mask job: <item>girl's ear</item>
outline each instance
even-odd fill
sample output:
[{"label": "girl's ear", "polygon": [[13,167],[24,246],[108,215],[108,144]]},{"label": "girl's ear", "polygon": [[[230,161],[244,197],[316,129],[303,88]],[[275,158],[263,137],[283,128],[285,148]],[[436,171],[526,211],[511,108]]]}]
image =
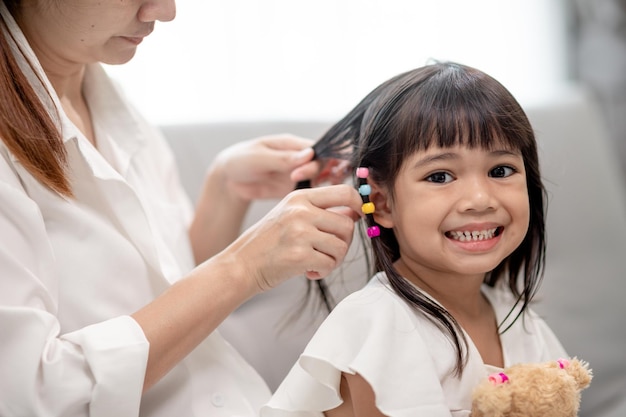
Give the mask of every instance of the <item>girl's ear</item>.
[{"label": "girl's ear", "polygon": [[376,222],[383,227],[391,229],[393,226],[393,220],[391,214],[392,203],[390,194],[387,189],[382,187],[370,180],[368,182],[371,187],[371,193],[369,197],[370,201],[374,204],[375,210],[373,214],[373,217]]}]

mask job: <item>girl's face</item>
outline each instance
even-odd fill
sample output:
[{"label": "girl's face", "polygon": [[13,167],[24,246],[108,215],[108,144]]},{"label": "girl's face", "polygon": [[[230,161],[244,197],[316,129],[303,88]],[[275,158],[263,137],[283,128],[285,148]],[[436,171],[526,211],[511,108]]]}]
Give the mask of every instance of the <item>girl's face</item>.
[{"label": "girl's face", "polygon": [[137,47],[141,41],[153,31],[155,21],[169,21],[175,17],[175,0],[30,0],[21,2],[16,18],[34,50],[45,67],[60,68],[68,64],[84,64],[98,61],[110,64],[118,64],[128,62],[134,55]]},{"label": "girl's face", "polygon": [[529,202],[524,164],[521,154],[503,147],[492,150],[470,149],[464,146],[448,148],[432,147],[426,151],[420,151],[405,160],[396,179],[393,198],[383,196],[384,201],[382,210],[376,205],[377,222],[386,227],[393,227],[400,249],[400,265],[401,273],[411,272],[421,278],[437,273],[483,276],[487,272],[492,270],[518,247],[525,237],[529,224]]}]

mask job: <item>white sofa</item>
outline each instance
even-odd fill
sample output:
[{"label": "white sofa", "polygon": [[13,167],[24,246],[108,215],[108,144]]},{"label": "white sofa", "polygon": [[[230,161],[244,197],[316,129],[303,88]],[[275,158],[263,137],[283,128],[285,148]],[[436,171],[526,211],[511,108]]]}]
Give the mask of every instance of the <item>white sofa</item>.
[{"label": "white sofa", "polygon": [[[544,179],[549,193],[547,236],[548,245],[546,274],[543,287],[534,308],[544,316],[570,353],[590,362],[595,374],[591,387],[583,393],[581,417],[626,417],[626,183],[622,178],[595,106],[584,92],[573,88],[540,105],[530,105],[526,109],[537,134]],[[221,327],[220,331],[266,379],[271,389],[276,388],[320,322],[318,306],[301,307],[306,285],[304,279],[295,279],[267,293],[258,296],[239,308]],[[197,195],[205,169],[217,151],[237,141],[265,134],[287,132],[313,138],[319,137],[332,122],[284,122],[214,123],[161,127],[179,160],[182,179],[193,199]],[[343,296],[361,286],[366,278],[364,263],[360,257],[358,245],[354,247],[332,288]],[[248,224],[260,218],[274,202],[255,203],[247,220]],[[298,321],[285,324],[285,319],[296,310],[304,308]]]}]

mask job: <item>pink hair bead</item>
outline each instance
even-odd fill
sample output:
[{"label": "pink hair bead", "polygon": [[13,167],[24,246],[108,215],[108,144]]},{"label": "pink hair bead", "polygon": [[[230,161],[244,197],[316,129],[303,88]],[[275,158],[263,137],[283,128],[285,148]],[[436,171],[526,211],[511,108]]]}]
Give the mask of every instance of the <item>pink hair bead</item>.
[{"label": "pink hair bead", "polygon": [[562,358],[558,360],[557,359],[557,364],[558,362],[560,368],[563,369],[568,368],[570,364],[569,360],[567,359]]},{"label": "pink hair bead", "polygon": [[501,373],[494,373],[488,376],[490,377],[488,378],[491,383],[495,385],[499,385],[508,382],[509,380],[508,376],[504,373],[500,372]]},{"label": "pink hair bead", "polygon": [[375,209],[374,203],[370,202],[369,202],[362,204],[362,212],[365,214],[369,214],[374,213]]},{"label": "pink hair bead", "polygon": [[360,167],[356,169],[356,176],[359,178],[365,179],[366,178],[369,176],[369,169],[366,167]]},{"label": "pink hair bead", "polygon": [[378,237],[380,234],[380,230],[378,226],[371,226],[367,228],[367,234],[369,238],[371,238]]}]

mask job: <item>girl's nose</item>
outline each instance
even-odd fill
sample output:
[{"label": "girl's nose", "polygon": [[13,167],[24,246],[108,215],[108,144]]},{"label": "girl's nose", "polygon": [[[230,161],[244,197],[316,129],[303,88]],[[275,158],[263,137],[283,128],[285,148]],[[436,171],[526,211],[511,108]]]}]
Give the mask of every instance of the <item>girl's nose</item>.
[{"label": "girl's nose", "polygon": [[474,211],[479,212],[492,209],[496,207],[493,191],[489,185],[489,181],[488,178],[473,178],[465,183],[462,188],[462,196],[459,207],[461,211]]},{"label": "girl's nose", "polygon": [[176,4],[175,0],[149,0],[142,5],[138,12],[138,19],[143,22],[149,22],[160,21],[165,22],[173,20],[176,15]]}]

